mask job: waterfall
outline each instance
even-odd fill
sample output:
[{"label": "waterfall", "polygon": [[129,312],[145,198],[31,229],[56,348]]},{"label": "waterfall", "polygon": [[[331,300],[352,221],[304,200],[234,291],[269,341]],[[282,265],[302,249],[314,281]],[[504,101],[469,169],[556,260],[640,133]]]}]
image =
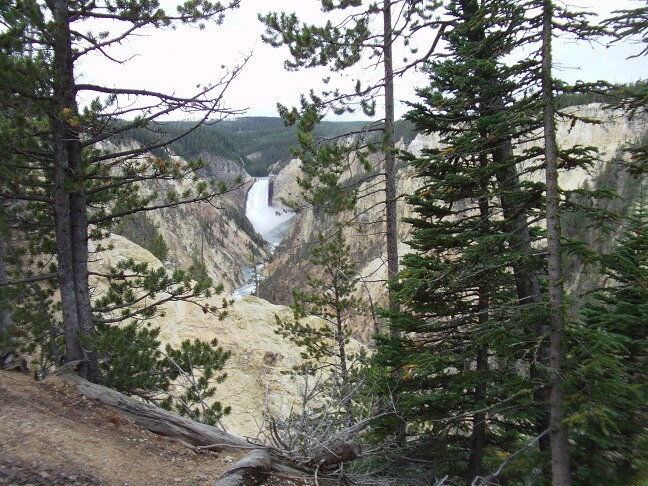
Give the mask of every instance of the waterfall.
[{"label": "waterfall", "polygon": [[[247,195],[245,213],[252,224],[256,232],[262,235],[264,239],[270,243],[273,249],[280,243],[286,230],[290,227],[294,213],[276,208],[270,205],[270,177],[260,177],[255,180]],[[239,298],[255,293],[256,285],[254,280],[255,268],[244,268],[243,272],[246,282],[243,286],[233,291],[233,296]],[[263,269],[263,264],[258,264],[256,270],[259,275]]]},{"label": "waterfall", "polygon": [[283,237],[284,232],[289,226],[294,213],[281,210],[270,205],[269,197],[270,183],[270,177],[261,177],[256,179],[248,193],[246,201],[246,215],[252,224],[256,232],[260,234],[269,242],[274,246],[278,245]]}]

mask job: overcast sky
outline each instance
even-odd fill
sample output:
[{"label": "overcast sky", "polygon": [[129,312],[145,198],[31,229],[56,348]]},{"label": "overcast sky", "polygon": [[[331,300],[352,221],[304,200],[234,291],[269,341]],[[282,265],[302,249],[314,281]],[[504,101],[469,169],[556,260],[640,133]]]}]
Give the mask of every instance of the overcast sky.
[{"label": "overcast sky", "polygon": [[[298,103],[300,94],[320,85],[320,80],[330,74],[322,70],[288,72],[283,69],[283,62],[287,57],[287,50],[271,48],[259,39],[264,27],[257,19],[258,12],[278,11],[297,12],[300,17],[312,22],[320,22],[323,18],[319,0],[242,0],[241,7],[227,14],[222,26],[207,25],[203,31],[196,28],[180,27],[176,30],[145,30],[136,38],[130,38],[115,54],[119,59],[131,59],[122,64],[111,62],[97,55],[85,60],[79,73],[81,81],[99,83],[109,86],[124,86],[187,94],[199,84],[206,85],[220,79],[228,68],[240,63],[247,55],[251,56],[241,74],[228,89],[226,98],[227,108],[247,110],[247,115],[277,116],[276,102],[291,106]],[[629,82],[648,78],[648,58],[625,59],[640,50],[639,45],[626,42],[610,46],[567,43],[555,45],[554,59],[559,67],[558,76],[568,81],[582,80],[591,81],[602,79],[612,82]],[[585,7],[604,18],[612,10],[645,6],[645,0],[570,0],[570,4]],[[425,85],[425,76],[419,75],[398,82],[395,95],[399,100],[414,99],[414,86]],[[339,74],[332,77],[332,82],[349,81],[354,75]],[[361,76],[368,79],[374,77],[373,69],[366,66]],[[405,111],[402,105],[397,111],[397,117]],[[429,38],[433,39],[434,33],[429,32]]]}]

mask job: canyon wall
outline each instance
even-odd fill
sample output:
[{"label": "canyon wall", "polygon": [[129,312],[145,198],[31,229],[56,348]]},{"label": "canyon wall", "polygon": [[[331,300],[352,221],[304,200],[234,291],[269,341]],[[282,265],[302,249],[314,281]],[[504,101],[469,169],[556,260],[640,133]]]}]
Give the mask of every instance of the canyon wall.
[{"label": "canyon wall", "polygon": [[[620,111],[604,110],[599,103],[564,110],[582,118],[597,121],[593,124],[568,119],[560,120],[557,127],[559,144],[565,147],[578,145],[598,147],[600,160],[589,171],[581,169],[560,173],[562,189],[575,189],[595,178],[626,144],[636,142],[646,135],[646,120],[641,118],[629,119]],[[357,262],[362,281],[358,288],[358,296],[375,304],[384,306],[386,301],[386,257],[383,215],[384,184],[380,176],[365,181],[360,190],[364,195],[353,212],[341,214],[337,220],[344,221],[354,220],[358,223],[345,228],[345,237]],[[279,247],[266,268],[267,278],[261,288],[260,296],[276,303],[291,304],[291,290],[304,286],[304,276],[309,272],[316,272],[308,262],[315,232],[333,228],[334,219],[314,209],[306,208],[297,216],[289,234]],[[285,169],[287,174],[279,173],[275,189],[275,198],[294,198],[299,189],[293,181],[299,173],[298,161],[294,161]],[[433,133],[425,135],[420,134],[406,147],[400,147],[418,155],[425,148],[437,147],[440,143],[440,135]],[[405,196],[414,193],[419,183],[407,166],[402,166],[398,174],[398,194]],[[382,326],[369,316],[357,320],[354,335],[359,339],[368,343],[372,334]],[[405,244],[411,227],[402,221],[399,225],[399,255],[407,254],[409,247]],[[412,210],[403,197],[396,202],[399,221],[412,215]],[[382,169],[380,160],[373,160],[377,167]],[[516,148],[522,150],[532,144]],[[533,177],[543,177],[541,172]]]},{"label": "canyon wall", "polygon": [[[202,155],[206,166],[198,172],[207,179],[225,183],[229,190],[207,202],[191,203],[147,212],[143,215],[156,226],[168,247],[168,256],[163,263],[169,269],[186,269],[195,264],[203,264],[207,274],[215,284],[222,284],[227,292],[242,285],[244,281],[241,269],[249,265],[249,261],[253,252],[263,258],[267,256],[263,241],[259,237],[255,237],[253,228],[244,215],[245,197],[254,180],[233,162],[225,159],[207,154]],[[159,180],[142,182],[140,191],[143,196],[154,192],[163,195],[172,190],[179,194],[195,189],[197,182],[191,179],[169,181]],[[127,147],[116,147],[105,144],[103,148],[113,152]],[[164,201],[162,195],[156,201]]]}]

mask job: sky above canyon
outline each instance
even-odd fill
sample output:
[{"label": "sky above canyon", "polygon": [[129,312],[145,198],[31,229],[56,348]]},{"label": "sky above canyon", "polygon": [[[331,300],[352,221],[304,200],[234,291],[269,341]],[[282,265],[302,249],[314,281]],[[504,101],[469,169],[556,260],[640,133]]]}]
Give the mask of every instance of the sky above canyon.
[{"label": "sky above canyon", "polygon": [[[296,12],[300,18],[312,23],[321,23],[324,19],[318,0],[242,0],[241,7],[228,13],[222,26],[207,24],[204,30],[183,26],[173,30],[148,29],[131,38],[111,53],[118,59],[129,62],[116,63],[96,55],[85,59],[78,74],[81,81],[113,86],[143,88],[177,94],[188,94],[195,90],[197,85],[205,86],[222,78],[230,70],[248,58],[242,71],[226,91],[225,104],[227,108],[246,111],[246,115],[277,116],[276,102],[291,106],[298,104],[300,94],[322,86],[321,80],[332,74],[326,69],[313,69],[289,72],[284,69],[283,63],[288,57],[287,48],[276,49],[264,43],[260,37],[264,29],[256,14],[274,11]],[[631,82],[641,79],[648,79],[648,57],[626,59],[642,50],[638,44],[630,42],[619,43],[609,46],[595,43],[585,44],[567,40],[556,42],[554,53],[558,77],[570,82],[578,80],[591,81],[602,79],[612,82]],[[583,8],[604,18],[613,10],[645,6],[645,0],[569,0],[570,5]],[[415,87],[426,85],[426,76],[421,73],[413,73],[396,81],[397,117],[407,110],[403,100],[415,100]],[[379,74],[373,66],[366,63],[355,71],[333,74],[330,82],[340,86],[350,85],[358,77],[365,80],[376,79]],[[421,45],[430,44],[436,33],[431,30],[417,40]],[[168,0],[162,0],[164,8],[172,12],[174,3]],[[397,62],[409,54],[403,52],[395,52]]]}]

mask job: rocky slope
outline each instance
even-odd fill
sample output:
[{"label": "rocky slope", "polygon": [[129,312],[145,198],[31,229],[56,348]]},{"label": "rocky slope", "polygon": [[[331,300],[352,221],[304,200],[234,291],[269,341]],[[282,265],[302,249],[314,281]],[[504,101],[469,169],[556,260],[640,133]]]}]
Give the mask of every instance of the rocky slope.
[{"label": "rocky slope", "polygon": [[[263,425],[264,414],[285,415],[297,403],[302,384],[300,379],[282,373],[301,363],[300,348],[275,333],[275,315],[287,320],[293,314],[288,307],[276,305],[254,297],[232,300],[226,293],[196,302],[176,302],[160,307],[164,314],[154,318],[154,325],[161,327],[161,342],[176,345],[186,339],[200,339],[206,341],[217,338],[221,346],[232,353],[226,367],[228,377],[218,388],[215,399],[232,407],[232,413],[222,421],[228,431],[236,435],[255,437]],[[112,247],[97,253],[93,269],[99,271],[128,257],[147,264],[157,269],[162,263],[146,250],[119,235],[111,235],[104,245]],[[203,312],[203,304],[222,306],[223,298],[233,301],[227,308],[227,316],[220,321],[215,315]],[[98,297],[105,289],[100,278],[94,277],[92,284]],[[352,341],[350,349],[357,349],[360,345]]]}]

